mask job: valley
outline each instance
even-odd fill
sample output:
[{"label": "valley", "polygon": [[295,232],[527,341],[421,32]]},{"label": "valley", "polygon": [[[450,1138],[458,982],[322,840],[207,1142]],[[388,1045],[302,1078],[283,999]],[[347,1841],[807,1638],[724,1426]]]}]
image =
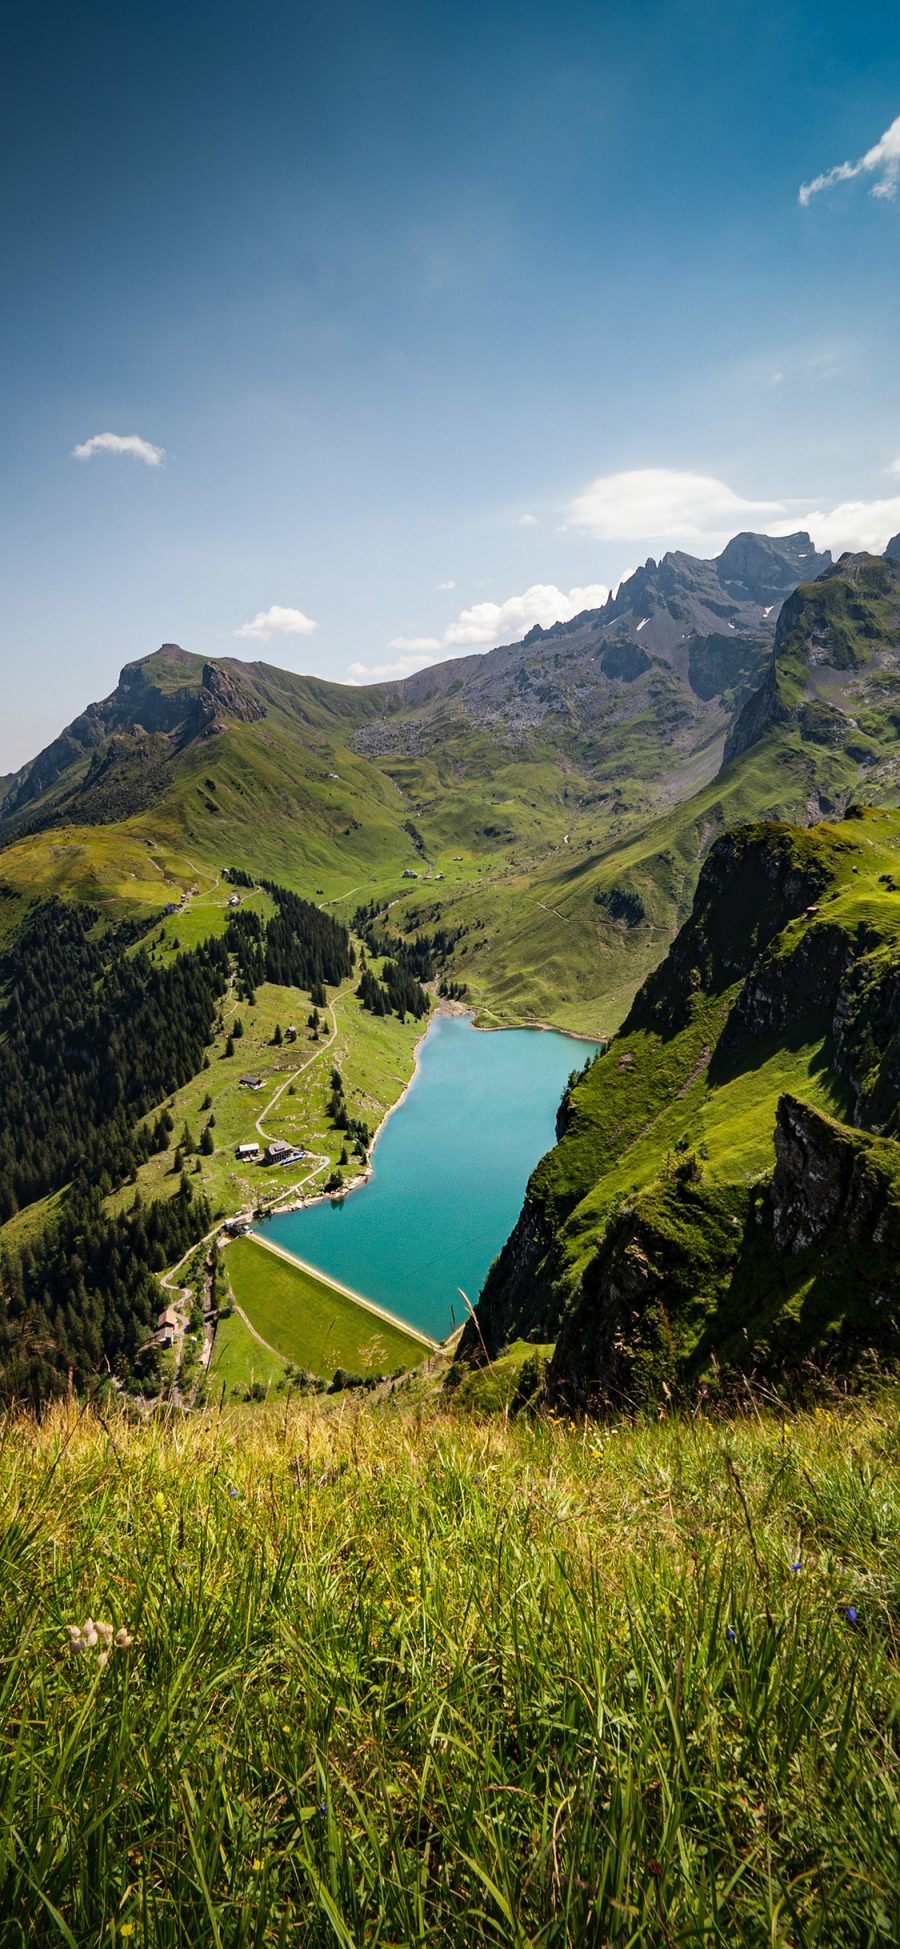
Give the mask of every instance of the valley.
[{"label": "valley", "polygon": [[[900,668],[900,561],[895,557],[817,557],[808,538],[740,536],[712,563],[674,552],[636,572],[604,607],[500,649],[453,660],[396,683],[349,689],[257,664],[204,662],[171,644],[125,669],[113,694],[91,707],[7,786],[0,811],[0,934],[10,969],[36,913],[63,939],[66,912],[84,917],[84,965],[106,963],[110,991],[140,975],[161,993],[196,963],[204,998],[189,1053],[173,1048],[169,1089],[132,1092],[140,1119],[127,1128],[126,1083],[108,1161],[92,1167],[103,1225],[138,1234],[148,1221],[204,1236],[216,1222],[344,1188],[366,1172],[372,1138],[407,1086],[429,1007],[446,994],[483,1028],[553,1026],[614,1048],[575,1091],[576,1125],[587,1130],[571,1194],[543,1196],[572,1151],[568,1133],[537,1169],[519,1225],[489,1277],[478,1317],[487,1347],[557,1345],[622,1200],[652,1201],[650,1262],[670,1265],[673,1233],[659,1201],[677,1159],[701,1151],[703,1226],[746,1227],[746,1185],[772,1170],[776,1104],[792,1096],[839,1121],[851,1113],[827,1041],[785,1046],[785,1025],[773,1026],[771,1052],[724,1085],[716,1052],[725,1004],[701,974],[689,1021],[646,1063],[631,1023],[680,929],[691,937],[694,894],[736,829],[773,821],[843,835],[842,813],[895,801],[900,788],[895,690]],[[71,1204],[86,1195],[77,1174],[48,1171],[7,1210],[0,1242],[24,1294]],[[895,867],[893,829],[872,810],[881,880]],[[867,841],[858,868],[881,914],[890,908]],[[298,1153],[286,1170],[237,1153],[250,1142]],[[693,1386],[713,1327],[670,1370]],[[374,1298],[416,1320],[389,1289],[401,1276],[389,1258]],[[232,1384],[254,1384],[260,1347],[245,1342]],[[332,928],[325,982],[304,929]],[[365,1249],[334,1276],[366,1294]],[[371,1186],[348,1210],[348,1239],[370,1208]],[[720,1270],[711,1269],[707,1313],[725,1305]],[[324,1226],[321,1253],[297,1249],[326,1272],[333,1227]],[[564,1391],[560,1351],[550,1361],[547,1386]],[[601,1136],[610,1116],[621,1135],[608,1154]],[[441,1339],[451,1321],[433,1315],[428,1330]],[[153,1328],[147,1283],[143,1332]]]}]

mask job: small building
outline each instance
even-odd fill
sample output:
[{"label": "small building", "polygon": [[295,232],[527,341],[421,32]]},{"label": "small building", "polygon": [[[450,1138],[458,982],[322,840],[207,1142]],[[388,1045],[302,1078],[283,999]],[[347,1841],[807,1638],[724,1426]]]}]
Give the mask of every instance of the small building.
[{"label": "small building", "polygon": [[164,911],[166,916],[171,916],[177,913],[179,909],[176,903],[172,902],[166,903]]},{"label": "small building", "polygon": [[418,874],[416,870],[409,868],[403,870],[402,878],[414,880],[418,878]]},{"label": "small building", "polygon": [[226,1221],[224,1228],[229,1237],[241,1237],[251,1230],[252,1219],[245,1215],[239,1215]]},{"label": "small building", "polygon": [[164,1348],[172,1346],[178,1325],[178,1320],[174,1308],[168,1307],[159,1314],[157,1324],[157,1337],[160,1345]]},{"label": "small building", "polygon": [[241,904],[241,896],[235,893],[229,897],[228,904],[229,908],[238,908]]},{"label": "small building", "polygon": [[287,1028],[285,1034],[287,1042],[294,1042],[297,1037],[297,1030],[296,1025],[292,1023]]},{"label": "small building", "polygon": [[256,1091],[260,1090],[263,1086],[263,1078],[246,1074],[240,1077],[239,1082],[240,1087]]},{"label": "small building", "polygon": [[246,1161],[253,1159],[258,1158],[260,1154],[260,1146],[258,1142],[254,1141],[245,1143],[239,1144],[236,1151],[236,1155],[239,1160]]},{"label": "small building", "polygon": [[294,1147],[282,1139],[271,1140],[267,1147],[264,1155],[266,1164],[279,1164],[287,1161],[293,1155]]}]

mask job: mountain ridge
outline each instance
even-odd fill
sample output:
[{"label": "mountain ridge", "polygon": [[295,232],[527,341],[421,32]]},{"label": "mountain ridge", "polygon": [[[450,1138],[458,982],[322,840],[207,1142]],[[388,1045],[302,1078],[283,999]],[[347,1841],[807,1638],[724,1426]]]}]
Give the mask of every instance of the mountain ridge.
[{"label": "mountain ridge", "polygon": [[[629,577],[611,603],[533,641],[451,660],[390,685],[342,686],[234,658],[211,663],[170,645],[128,667],[113,696],[75,722],[81,734],[17,778],[0,823],[4,878],[20,903],[41,888],[106,904],[117,915],[152,912],[167,888],[189,890],[200,863],[214,873],[226,861],[333,903],[350,918],[359,900],[381,908],[402,933],[439,928],[454,939],[447,972],[485,1022],[542,1021],[604,1037],[624,1018],[636,990],[685,918],[704,855],[725,826],[759,816],[811,820],[840,813],[855,797],[890,798],[900,779],[893,705],[892,595],[866,593],[873,576],[894,589],[896,562],[847,557],[789,595],[781,612],[761,601],[817,557],[805,535],[779,540],[737,536],[712,564],[675,553]],[[809,671],[784,618],[799,628],[825,602],[856,647],[830,704],[810,691]],[[741,624],[710,636],[707,600],[713,584]],[[12,926],[20,906],[8,900],[0,910],[0,928]],[[654,628],[666,654],[642,649]]]},{"label": "mountain ridge", "polygon": [[[313,687],[321,700],[333,696],[355,692],[361,701],[353,715],[393,715],[407,707],[414,710],[475,682],[477,706],[483,706],[494,675],[522,663],[522,652],[537,643],[550,644],[564,638],[570,655],[575,638],[611,651],[597,673],[615,684],[630,684],[651,669],[651,652],[663,662],[681,664],[690,682],[690,652],[680,652],[683,641],[716,639],[722,623],[736,635],[765,637],[771,608],[791,591],[802,571],[817,572],[831,557],[816,554],[806,533],[778,540],[742,533],[710,562],[675,551],[633,573],[601,609],[582,612],[568,623],[531,631],[519,642],[437,664],[398,681],[347,687],[301,676],[296,683]],[[44,750],[18,772],[0,804],[0,824],[46,795],[80,760],[117,732],[181,733],[183,741],[230,714],[251,722],[267,708],[253,693],[275,670],[275,666],[233,658],[199,659],[172,643],[123,667],[116,687],[101,703],[91,703]],[[728,655],[727,637],[722,639],[723,677],[728,685],[744,672],[748,659]],[[521,725],[542,721],[548,699],[532,693],[518,720]],[[714,657],[706,647],[707,676],[695,693],[705,705],[716,696]],[[199,664],[199,696],[191,706],[179,696],[196,678]],[[293,672],[280,673],[282,693],[295,691]],[[640,645],[636,639],[646,628],[650,633]],[[770,593],[772,605],[761,602]]]}]

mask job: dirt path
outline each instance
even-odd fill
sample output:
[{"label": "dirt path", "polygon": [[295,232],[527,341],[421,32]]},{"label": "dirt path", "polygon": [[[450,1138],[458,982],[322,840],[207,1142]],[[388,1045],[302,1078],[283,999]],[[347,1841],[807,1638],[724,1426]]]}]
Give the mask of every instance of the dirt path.
[{"label": "dirt path", "polygon": [[233,1302],[233,1310],[241,1319],[253,1338],[261,1347],[283,1363],[287,1364],[287,1357],[284,1352],[275,1348],[260,1335],[244,1310],[237,1302]]}]

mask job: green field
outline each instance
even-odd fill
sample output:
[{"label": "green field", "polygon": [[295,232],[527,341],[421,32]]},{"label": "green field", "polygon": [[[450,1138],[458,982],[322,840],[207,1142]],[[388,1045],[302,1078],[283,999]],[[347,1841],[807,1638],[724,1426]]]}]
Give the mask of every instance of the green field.
[{"label": "green field", "polygon": [[[0,1940],[52,1949],[444,1949],[895,1949],[900,1937],[897,1717],[900,1626],[900,1398],[897,1391],[787,1419],[759,1404],[734,1421],[672,1417],[599,1429],[464,1416],[406,1397],[402,1386],[382,1406],[347,1399],[139,1422],[110,1402],[102,1418],[74,1404],[14,1424],[0,1450],[0,1662]],[[69,1630],[92,1618],[131,1638],[125,1648],[68,1650]]]},{"label": "green field", "polygon": [[[360,1375],[391,1372],[394,1368],[418,1365],[429,1351],[422,1341],[374,1315],[324,1280],[282,1259],[249,1237],[227,1246],[222,1261],[234,1297],[261,1336],[269,1345],[282,1351],[287,1362],[329,1379],[338,1367]],[[251,1342],[253,1359],[264,1350]]]},{"label": "green field", "polygon": [[224,1388],[227,1397],[245,1398],[249,1390],[259,1386],[280,1391],[289,1384],[289,1362],[274,1355],[256,1341],[239,1314],[234,1312],[218,1320],[209,1372],[208,1395],[209,1400],[219,1399]]}]

